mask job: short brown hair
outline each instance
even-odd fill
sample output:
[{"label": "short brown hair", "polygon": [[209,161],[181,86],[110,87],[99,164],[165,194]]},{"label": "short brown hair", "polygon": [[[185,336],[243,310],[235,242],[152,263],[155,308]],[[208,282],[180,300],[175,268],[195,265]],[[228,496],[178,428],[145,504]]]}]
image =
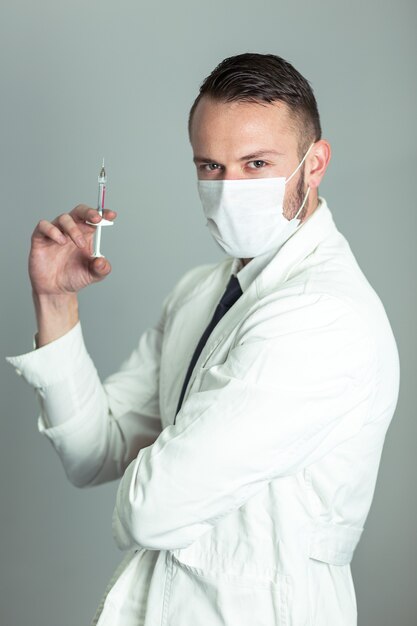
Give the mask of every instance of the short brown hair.
[{"label": "short brown hair", "polygon": [[205,95],[220,101],[261,102],[268,102],[281,101],[287,105],[290,113],[295,121],[299,134],[298,151],[301,159],[311,142],[321,139],[321,125],[316,100],[312,89],[309,83],[291,64],[280,57],[272,54],[244,53],[223,60],[202,83],[199,93],[190,110],[188,122],[188,131],[191,136],[191,125],[194,112],[200,99]]}]

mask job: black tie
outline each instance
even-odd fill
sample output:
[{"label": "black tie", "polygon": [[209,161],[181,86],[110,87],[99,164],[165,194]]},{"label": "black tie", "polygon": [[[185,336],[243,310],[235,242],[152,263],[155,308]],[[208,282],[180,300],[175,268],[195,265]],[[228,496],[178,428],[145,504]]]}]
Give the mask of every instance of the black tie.
[{"label": "black tie", "polygon": [[[197,360],[210,334],[216,325],[225,314],[237,300],[242,295],[242,291],[238,280],[236,276],[232,275],[221,299],[219,302],[211,320],[200,339],[192,358],[185,378],[177,408],[176,414],[178,413],[181,407],[186,388]],[[175,423],[176,416],[175,415],[174,422]]]}]

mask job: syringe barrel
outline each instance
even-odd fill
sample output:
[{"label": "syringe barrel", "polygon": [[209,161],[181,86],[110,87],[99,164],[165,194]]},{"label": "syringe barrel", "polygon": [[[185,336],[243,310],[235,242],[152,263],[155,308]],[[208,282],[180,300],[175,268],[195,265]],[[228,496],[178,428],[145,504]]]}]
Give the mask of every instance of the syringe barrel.
[{"label": "syringe barrel", "polygon": [[101,183],[99,183],[97,208],[101,215],[104,208],[106,186],[106,185],[107,184],[99,182]]}]

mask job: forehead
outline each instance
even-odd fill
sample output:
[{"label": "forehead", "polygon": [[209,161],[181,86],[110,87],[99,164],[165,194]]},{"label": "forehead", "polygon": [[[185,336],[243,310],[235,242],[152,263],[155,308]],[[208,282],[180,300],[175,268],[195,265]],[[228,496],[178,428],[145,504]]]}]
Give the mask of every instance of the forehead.
[{"label": "forehead", "polygon": [[284,150],[291,150],[297,147],[298,132],[296,124],[286,104],[278,101],[272,103],[260,102],[227,102],[215,100],[207,96],[203,96],[195,109],[191,126],[190,140],[195,152],[203,150],[233,148],[251,152],[252,147],[259,148],[260,143],[265,147]]}]

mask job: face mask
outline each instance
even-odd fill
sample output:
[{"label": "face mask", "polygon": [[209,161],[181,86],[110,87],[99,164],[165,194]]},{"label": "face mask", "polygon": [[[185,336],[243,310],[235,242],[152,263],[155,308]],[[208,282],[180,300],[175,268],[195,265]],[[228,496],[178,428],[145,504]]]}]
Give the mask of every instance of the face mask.
[{"label": "face mask", "polygon": [[282,177],[232,180],[198,180],[198,191],[207,221],[206,225],[214,239],[226,254],[239,258],[254,258],[282,245],[295,231],[300,223],[298,217],[306,202],[310,191],[309,187],[299,210],[292,220],[286,219],[283,214],[283,203],[286,183],[293,177],[302,165],[314,143],[313,141],[297,168],[288,178]]}]

